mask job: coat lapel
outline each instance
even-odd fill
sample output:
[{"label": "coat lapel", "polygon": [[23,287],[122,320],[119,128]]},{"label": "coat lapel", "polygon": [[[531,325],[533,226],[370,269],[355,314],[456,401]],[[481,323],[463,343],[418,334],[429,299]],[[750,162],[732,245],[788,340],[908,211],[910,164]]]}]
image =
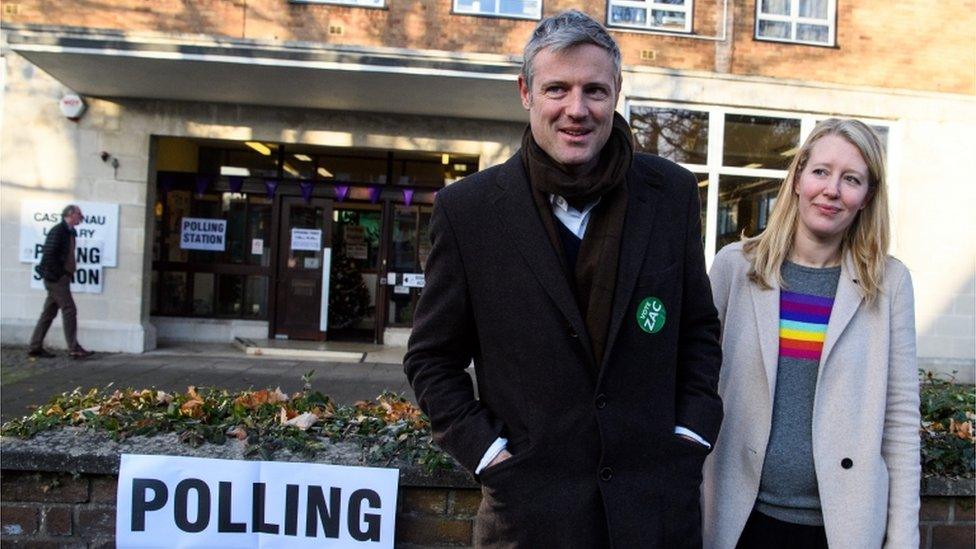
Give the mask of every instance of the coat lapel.
[{"label": "coat lapel", "polygon": [[516,154],[503,165],[496,182],[503,192],[499,193],[494,201],[499,225],[506,233],[508,241],[513,243],[541,285],[562,313],[579,338],[588,356],[593,354],[585,325],[559,258],[550,241],[536,207],[520,156]]},{"label": "coat lapel", "polygon": [[[643,180],[647,178],[647,172],[641,178],[635,174],[633,168],[627,180],[627,208],[621,240],[614,298],[605,348],[601,362],[601,372],[605,370],[604,366],[609,358],[622,322],[623,317],[626,312],[650,242],[657,203],[653,200],[656,187],[653,187]],[[656,172],[650,175],[660,176]]]},{"label": "coat lapel", "polygon": [[828,324],[821,356],[820,367],[822,369],[835,345],[852,319],[863,300],[856,277],[856,273],[849,255],[845,255],[842,265],[836,293]]},{"label": "coat lapel", "polygon": [[[753,283],[748,284],[754,307],[756,327],[770,402],[773,402],[776,382],[779,351],[779,343],[780,289],[773,280],[773,289],[763,289]],[[728,327],[725,329],[734,329],[734,327]]]}]

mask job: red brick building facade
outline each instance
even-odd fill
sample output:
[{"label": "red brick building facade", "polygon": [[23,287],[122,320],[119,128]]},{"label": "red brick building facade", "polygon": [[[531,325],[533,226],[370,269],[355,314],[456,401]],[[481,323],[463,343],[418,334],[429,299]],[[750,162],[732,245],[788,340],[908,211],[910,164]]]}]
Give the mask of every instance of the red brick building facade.
[{"label": "red brick building facade", "polygon": [[[25,340],[43,295],[29,285],[30,265],[20,253],[18,214],[41,199],[119,204],[119,264],[106,269],[101,294],[79,296],[80,310],[97,311],[98,322],[82,320],[82,337],[97,349],[141,351],[162,338],[228,340],[238,337],[347,337],[396,343],[408,333],[426,254],[426,224],[436,188],[505,159],[515,151],[526,120],[515,89],[522,46],[541,16],[579,8],[607,25],[623,52],[623,90],[618,109],[631,120],[642,148],[680,162],[700,177],[706,259],[740,233],[762,230],[774,188],[800,141],[823,117],[840,116],[863,118],[881,133],[890,159],[894,253],[913,269],[921,365],[973,378],[976,361],[976,223],[969,209],[976,196],[969,174],[976,173],[976,4],[971,0],[681,0],[667,3],[639,0],[128,0],[68,3],[46,0],[12,0],[3,4],[4,127],[0,134],[4,256],[10,281],[0,294],[4,342]],[[182,249],[177,241],[182,216],[227,220],[228,245],[219,253]],[[336,262],[321,253],[291,254],[287,244],[291,210],[309,218]],[[83,97],[89,109],[76,123],[61,116],[56,102],[72,91]],[[335,293],[347,282],[358,288],[343,296]]]}]

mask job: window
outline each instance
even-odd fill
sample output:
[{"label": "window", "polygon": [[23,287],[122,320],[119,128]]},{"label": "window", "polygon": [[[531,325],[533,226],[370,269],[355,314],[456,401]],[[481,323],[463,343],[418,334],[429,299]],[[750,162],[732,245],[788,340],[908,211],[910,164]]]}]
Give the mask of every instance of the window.
[{"label": "window", "polygon": [[[272,202],[265,194],[257,181],[245,183],[238,193],[228,189],[228,181],[222,178],[214,179],[205,191],[198,192],[193,175],[171,172],[160,172],[158,178],[166,181],[164,190],[162,182],[159,193],[159,203],[155,209],[156,220],[153,306],[151,314],[226,318],[267,319],[267,289],[270,261]],[[180,226],[183,216],[226,220],[225,251],[183,250],[180,245]]]},{"label": "window", "polygon": [[454,9],[456,13],[516,18],[541,19],[541,0],[454,0]]},{"label": "window", "polygon": [[346,5],[364,7],[375,7],[380,8],[385,6],[385,0],[289,0],[293,3],[314,3],[331,4]]},{"label": "window", "polygon": [[[628,105],[629,118],[639,150],[662,156],[680,164],[694,173],[697,178],[702,209],[703,240],[707,262],[710,263],[716,251],[744,235],[754,236],[766,228],[781,183],[803,140],[825,116],[819,115],[736,109],[727,107],[682,105],[640,101]],[[891,147],[891,122],[865,120],[879,136],[886,151]]]},{"label": "window", "polygon": [[835,45],[835,26],[836,0],[756,0],[757,11],[755,35],[757,39],[818,45]]},{"label": "window", "polygon": [[609,26],[624,27],[648,30],[660,30],[682,32],[691,32],[693,0],[609,0],[607,4],[608,12],[607,20]]}]

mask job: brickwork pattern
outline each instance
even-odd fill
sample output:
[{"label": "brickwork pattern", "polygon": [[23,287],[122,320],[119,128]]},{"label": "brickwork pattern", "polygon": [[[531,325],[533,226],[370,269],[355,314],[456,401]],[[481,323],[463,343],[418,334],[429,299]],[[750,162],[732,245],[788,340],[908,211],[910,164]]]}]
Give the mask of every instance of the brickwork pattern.
[{"label": "brickwork pattern", "polygon": [[974,518],[974,498],[944,497],[924,497],[920,512],[920,549],[956,548],[972,548],[976,543],[976,518]]},{"label": "brickwork pattern", "polygon": [[[893,5],[889,0],[837,0],[837,33],[836,48],[757,41],[754,36],[755,0],[729,0],[733,25],[730,65],[727,44],[702,38],[721,36],[722,0],[699,0],[694,3],[693,36],[612,29],[622,49],[625,64],[708,71],[729,69],[734,74],[976,95],[976,11],[973,0],[905,0]],[[518,55],[537,21],[454,14],[452,0],[387,1],[382,9],[277,0],[116,0],[86,5],[85,9],[65,10],[56,0],[14,0],[6,2],[2,20],[11,23],[57,25],[139,32],[158,32],[265,40],[306,41],[327,44]],[[581,9],[602,22],[607,22],[607,0],[548,0],[543,4],[545,16],[570,8]]]},{"label": "brickwork pattern", "polygon": [[[0,543],[5,547],[114,547],[116,477],[101,475],[78,475],[3,471],[0,477]],[[396,525],[396,546],[408,549],[419,547],[472,547],[475,516],[481,501],[480,490],[466,488],[421,487],[401,487],[398,502]],[[973,497],[922,497],[920,517],[920,549],[969,549],[973,548],[976,529]]]},{"label": "brickwork pattern", "polygon": [[0,545],[12,547],[28,546],[33,548],[58,547],[103,547],[114,546],[115,522],[115,478],[99,476],[3,471],[0,480]]},{"label": "brickwork pattern", "polygon": [[[7,547],[55,548],[72,547],[114,547],[116,496],[116,477],[100,475],[78,475],[3,471],[0,479],[0,545]],[[400,490],[397,510],[396,543],[397,547],[471,547],[474,521],[481,498],[480,491],[472,489],[404,487]]]}]

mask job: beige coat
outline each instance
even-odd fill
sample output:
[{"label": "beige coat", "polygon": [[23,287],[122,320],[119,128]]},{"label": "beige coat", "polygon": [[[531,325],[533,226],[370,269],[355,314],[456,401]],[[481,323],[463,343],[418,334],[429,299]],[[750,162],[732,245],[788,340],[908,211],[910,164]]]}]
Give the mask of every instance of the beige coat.
[{"label": "beige coat", "polygon": [[[827,538],[831,548],[917,548],[920,474],[919,397],[912,282],[907,268],[894,258],[888,258],[882,293],[874,307],[866,304],[858,290],[855,272],[847,258],[843,264],[820,362],[813,413],[813,453]],[[702,501],[705,548],[734,548],[756,500],[770,429],[778,359],[779,290],[762,290],[746,278],[750,265],[739,242],[722,249],[716,256],[710,274],[715,302],[723,326],[722,345],[724,354],[719,386],[726,416],[714,450],[705,463]]]}]

